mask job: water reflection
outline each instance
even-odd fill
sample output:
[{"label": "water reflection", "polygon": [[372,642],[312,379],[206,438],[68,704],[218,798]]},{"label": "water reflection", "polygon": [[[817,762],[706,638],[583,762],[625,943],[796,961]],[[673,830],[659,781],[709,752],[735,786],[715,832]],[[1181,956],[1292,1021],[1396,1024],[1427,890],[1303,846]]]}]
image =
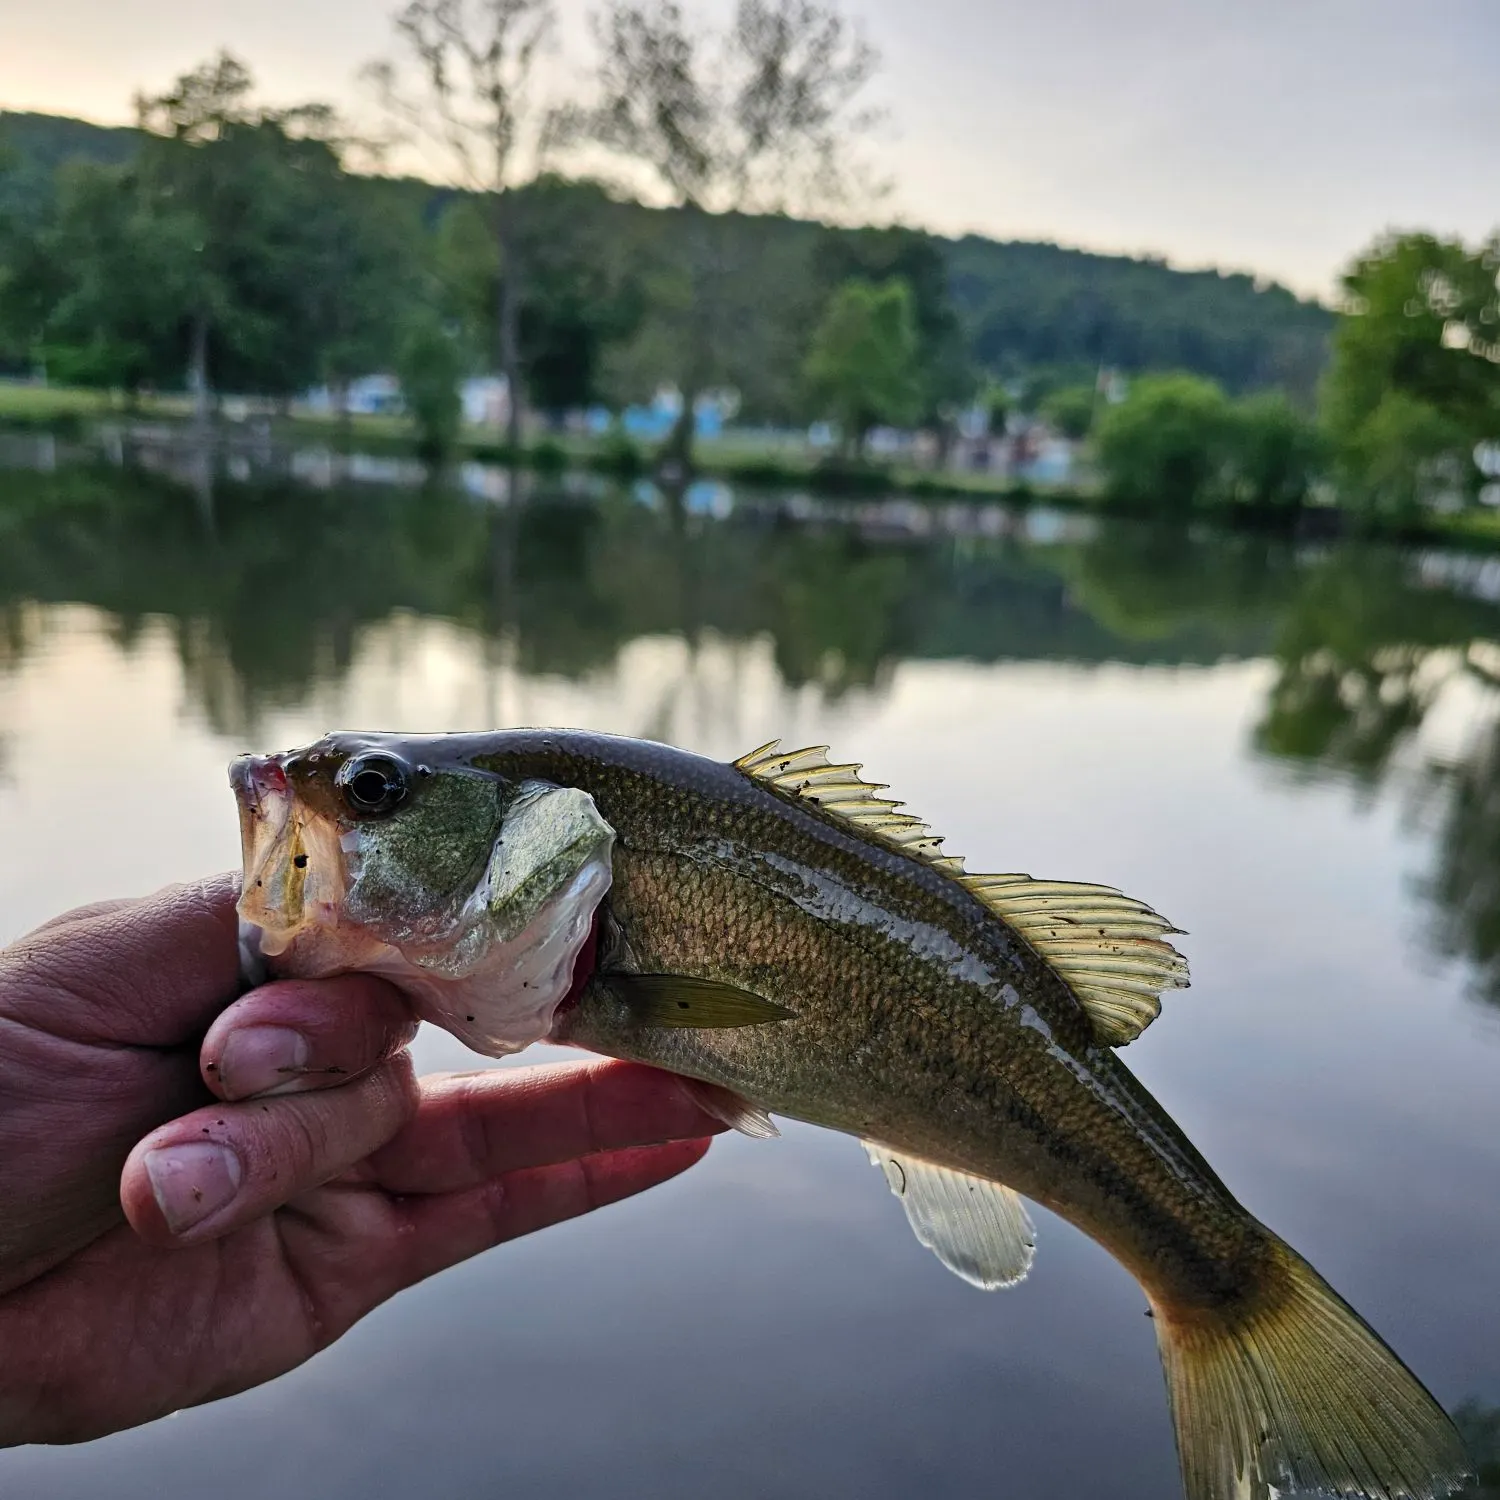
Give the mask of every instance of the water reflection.
[{"label": "water reflection", "polygon": [[[384,462],[246,458],[235,476],[144,453],[151,465],[80,467],[53,450],[50,466],[0,472],[0,741],[17,745],[5,806],[11,932],[66,903],[233,859],[233,819],[220,779],[229,749],[347,722],[460,726],[561,719],[670,738],[722,755],[780,728],[863,753],[969,854],[1127,884],[1191,926],[1200,986],[1130,1057],[1250,1204],[1295,1237],[1449,1399],[1478,1391],[1492,1404],[1494,1194],[1493,1051],[1474,1044],[1494,1015],[1430,985],[1416,1017],[1404,917],[1416,888],[1430,948],[1460,960],[1481,998],[1500,1001],[1500,564],[1475,558],[1092,523],[978,506],[826,505],[804,497],[690,496],[475,470],[423,489]],[[1023,1297],[979,1305],[931,1269],[846,1141],[792,1130],[784,1153],[729,1141],[681,1194],[466,1269],[409,1297],[289,1382],[77,1454],[7,1456],[7,1493],[178,1495],[192,1455],[212,1450],[225,1494],[425,1492],[436,1472],[466,1494],[505,1479],[535,1492],[615,1496],[623,1462],[661,1496],[973,1494],[1003,1465],[1023,1495],[1164,1493],[1176,1483],[1153,1353],[1134,1289],[1090,1246],[1049,1223],[1045,1259]],[[144,874],[131,845],[141,783],[165,766],[174,783],[141,843],[165,849]],[[1497,1462],[1494,1406],[1463,1413],[1480,1455]],[[581,1435],[560,1389],[598,1415]],[[505,1411],[508,1455],[481,1441]],[[548,1313],[517,1312],[514,1286]]]},{"label": "water reflection", "polygon": [[[1470,719],[1488,725],[1500,671],[1500,563],[1487,559],[1126,525],[1051,524],[1052,540],[1031,543],[1014,515],[969,507],[827,506],[803,498],[693,507],[677,496],[467,468],[445,483],[398,487],[400,460],[329,460],[326,455],[241,465],[242,480],[146,449],[147,465],[44,464],[8,470],[0,506],[0,672],[17,668],[35,646],[44,618],[36,604],[83,602],[107,613],[115,640],[127,649],[149,621],[166,623],[193,706],[216,732],[252,742],[267,711],[296,704],[349,673],[362,638],[402,614],[447,621],[476,638],[491,673],[576,679],[613,669],[629,643],[660,637],[684,642],[683,675],[708,643],[767,643],[780,685],[830,703],[853,691],[882,692],[896,663],[915,658],[1195,664],[1267,656],[1277,665],[1252,740],[1268,761],[1375,790],[1409,759],[1425,720],[1460,678],[1479,691]],[[1435,946],[1478,967],[1477,993],[1500,1004],[1500,729],[1470,730],[1457,745],[1418,754],[1437,853],[1426,881]],[[682,682],[669,682],[641,712],[637,732],[669,737]],[[498,687],[481,710],[495,723],[506,718]]]}]

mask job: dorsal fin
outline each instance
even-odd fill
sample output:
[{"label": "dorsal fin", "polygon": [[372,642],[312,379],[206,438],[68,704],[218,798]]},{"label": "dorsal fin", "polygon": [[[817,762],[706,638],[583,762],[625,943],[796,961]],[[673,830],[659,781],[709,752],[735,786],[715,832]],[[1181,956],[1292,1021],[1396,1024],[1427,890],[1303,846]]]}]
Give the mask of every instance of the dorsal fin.
[{"label": "dorsal fin", "polygon": [[886,787],[861,780],[859,764],[831,764],[824,745],[785,753],[774,740],[734,762],[739,771],[786,796],[804,799],[866,836],[872,836],[923,859],[957,880],[1019,935],[1064,979],[1090,1016],[1096,1036],[1107,1045],[1122,1046],[1135,1039],[1160,1012],[1160,992],[1188,986],[1187,962],[1165,938],[1178,930],[1148,906],[1106,886],[1034,879],[1023,874],[971,875],[964,872],[962,859],[941,854],[942,839],[915,816],[898,811],[904,804],[877,796]]}]

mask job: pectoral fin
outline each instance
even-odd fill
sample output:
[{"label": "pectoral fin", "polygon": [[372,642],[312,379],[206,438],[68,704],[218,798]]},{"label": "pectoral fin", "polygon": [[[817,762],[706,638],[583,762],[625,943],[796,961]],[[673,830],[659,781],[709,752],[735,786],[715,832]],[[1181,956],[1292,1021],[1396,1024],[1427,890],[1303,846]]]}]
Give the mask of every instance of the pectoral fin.
[{"label": "pectoral fin", "polygon": [[918,1241],[933,1251],[945,1266],[969,1283],[987,1291],[1010,1286],[1025,1278],[1034,1257],[1035,1231],[1020,1197],[1002,1184],[950,1170],[867,1141],[863,1142],[872,1163],[881,1168],[893,1193],[900,1199]]},{"label": "pectoral fin", "polygon": [[780,1132],[767,1111],[730,1090],[714,1084],[681,1076],[680,1081],[699,1106],[712,1116],[742,1134],[757,1139],[771,1139],[780,1137]]},{"label": "pectoral fin", "polygon": [[788,1019],[794,1014],[782,1006],[746,990],[718,982],[678,975],[613,973],[605,977],[610,989],[643,1024],[651,1026],[714,1029],[743,1027]]}]

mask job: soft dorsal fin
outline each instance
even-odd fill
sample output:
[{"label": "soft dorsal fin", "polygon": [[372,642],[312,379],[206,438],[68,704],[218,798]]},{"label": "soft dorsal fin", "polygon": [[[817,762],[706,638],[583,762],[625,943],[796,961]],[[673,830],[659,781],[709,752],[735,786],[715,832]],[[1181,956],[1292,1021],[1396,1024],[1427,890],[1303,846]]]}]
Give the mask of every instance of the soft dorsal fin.
[{"label": "soft dorsal fin", "polygon": [[1106,886],[1034,879],[1023,874],[969,875],[959,858],[941,855],[942,838],[917,818],[897,810],[904,804],[878,796],[885,786],[862,781],[858,764],[832,765],[825,745],[784,753],[775,740],[733,763],[741,772],[787,796],[804,799],[865,835],[873,836],[929,862],[957,880],[1024,939],[1065,980],[1090,1017],[1097,1038],[1108,1045],[1121,1046],[1135,1039],[1160,1012],[1160,992],[1188,986],[1187,962],[1165,938],[1179,930],[1145,904]]},{"label": "soft dorsal fin", "polygon": [[872,1163],[881,1168],[893,1193],[900,1199],[917,1240],[933,1251],[946,1267],[972,1285],[989,1291],[1014,1285],[1025,1277],[1034,1258],[1035,1232],[1022,1200],[1005,1185],[961,1173],[865,1140],[866,1150]]},{"label": "soft dorsal fin", "polygon": [[1134,1039],[1160,1014],[1162,991],[1188,987],[1188,962],[1165,938],[1180,931],[1145,904],[1104,885],[1035,880],[1026,875],[962,875],[957,877],[969,890],[1029,943],[1066,981],[1088,1012],[1097,1038],[1110,1046],[1124,1046]]}]

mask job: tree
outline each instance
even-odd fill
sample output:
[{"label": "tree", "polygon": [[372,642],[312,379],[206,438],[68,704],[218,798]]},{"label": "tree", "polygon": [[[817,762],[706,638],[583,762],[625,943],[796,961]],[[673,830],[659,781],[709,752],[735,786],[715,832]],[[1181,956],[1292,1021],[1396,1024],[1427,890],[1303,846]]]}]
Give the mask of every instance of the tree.
[{"label": "tree", "polygon": [[[598,185],[545,174],[516,192],[526,202],[519,218],[522,257],[529,269],[518,314],[527,403],[541,411],[556,413],[601,399],[606,351],[633,332],[643,312],[639,246],[621,233],[621,210]],[[493,326],[493,292],[500,265],[478,201],[464,196],[451,202],[438,225],[435,258],[448,312],[480,346]]]},{"label": "tree", "polygon": [[573,135],[586,135],[636,167],[682,212],[687,244],[679,291],[666,304],[659,331],[670,348],[682,410],[663,452],[663,461],[685,470],[691,466],[697,398],[729,369],[728,349],[737,331],[729,316],[732,282],[749,270],[736,256],[729,215],[820,209],[848,200],[860,178],[847,146],[873,119],[857,103],[877,65],[877,55],[833,4],[820,0],[738,0],[728,26],[713,34],[690,25],[676,0],[608,0],[596,21],[598,97],[593,107],[571,117]]},{"label": "tree", "polygon": [[317,376],[328,388],[341,422],[348,425],[348,386],[355,377],[392,365],[413,307],[436,305],[436,296],[427,231],[416,214],[403,214],[371,190],[371,184],[340,171],[330,176],[325,170],[317,198],[303,226],[310,238],[303,285],[309,294],[305,334],[314,354]]},{"label": "tree", "polygon": [[334,225],[342,179],[338,120],[327,106],[315,104],[277,111],[252,104],[253,79],[243,65],[227,53],[182,77],[164,95],[137,98],[137,114],[145,135],[134,171],[148,213],[183,215],[190,224],[197,249],[181,309],[187,332],[189,382],[205,415],[211,387],[226,384],[287,396],[317,379],[338,301],[361,291],[345,254],[330,254],[331,236],[352,240],[352,228]]},{"label": "tree", "polygon": [[858,279],[844,284],[834,295],[812,339],[805,370],[810,392],[837,418],[846,452],[860,454],[870,427],[880,423],[910,422],[919,410],[922,395],[919,349],[911,292],[905,281],[893,280],[876,285]]},{"label": "tree", "polygon": [[973,396],[975,380],[953,301],[947,259],[936,239],[908,228],[896,226],[824,231],[816,253],[815,271],[820,284],[833,289],[854,278],[878,283],[898,277],[909,288],[918,346],[919,410],[914,418],[923,426],[947,434],[956,405]]},{"label": "tree", "polygon": [[1107,409],[1099,423],[1095,445],[1110,497],[1135,505],[1180,512],[1202,502],[1220,478],[1225,461],[1230,412],[1227,399],[1218,384],[1189,374],[1140,377],[1122,403]]},{"label": "tree", "polygon": [[1324,461],[1323,445],[1316,424],[1279,392],[1267,392],[1245,397],[1231,404],[1227,429],[1230,498],[1235,502],[1265,512],[1292,512],[1305,504]]},{"label": "tree", "polygon": [[43,251],[54,264],[66,268],[66,285],[57,289],[42,326],[41,340],[50,373],[63,382],[136,392],[146,384],[173,380],[180,372],[179,326],[192,286],[198,249],[194,217],[170,206],[150,203],[141,192],[134,169],[76,165],[62,170],[57,221],[43,241]]},{"label": "tree", "polygon": [[1472,252],[1459,242],[1420,233],[1384,236],[1353,262],[1343,277],[1344,305],[1334,336],[1332,361],[1321,392],[1322,419],[1341,454],[1352,497],[1380,509],[1417,505],[1439,474],[1441,489],[1475,490],[1479,478],[1468,452],[1477,441],[1500,435],[1500,298],[1496,286],[1500,241]]},{"label": "tree", "polygon": [[643,289],[630,247],[610,224],[611,203],[601,187],[593,183],[571,182],[550,174],[538,178],[524,190],[527,201],[523,222],[523,258],[530,269],[520,313],[526,384],[531,402],[543,412],[556,413],[597,402],[601,397],[605,351],[632,335],[643,315]]},{"label": "tree", "polygon": [[407,411],[417,428],[419,453],[430,462],[437,462],[448,455],[456,443],[463,413],[458,387],[463,368],[461,352],[451,334],[429,310],[421,310],[410,321],[397,353],[397,370]]},{"label": "tree", "polygon": [[398,35],[418,67],[425,91],[425,107],[404,96],[397,67],[389,62],[374,63],[368,70],[392,110],[415,124],[444,151],[450,169],[463,186],[481,197],[494,250],[496,362],[509,387],[507,441],[514,450],[521,444],[524,383],[521,316],[527,269],[524,257],[524,197],[516,189],[531,178],[545,160],[556,133],[556,112],[535,97],[537,63],[554,26],[553,0],[411,0],[395,18]]}]

